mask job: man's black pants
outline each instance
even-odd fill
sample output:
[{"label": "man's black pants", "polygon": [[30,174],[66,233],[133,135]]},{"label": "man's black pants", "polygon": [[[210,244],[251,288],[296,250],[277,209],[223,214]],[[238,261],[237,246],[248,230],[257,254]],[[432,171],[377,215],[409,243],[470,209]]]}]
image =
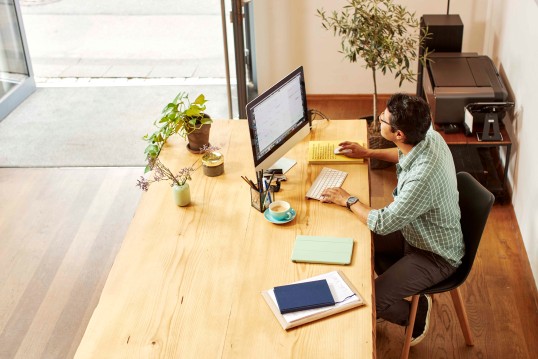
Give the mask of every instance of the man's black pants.
[{"label": "man's black pants", "polygon": [[385,236],[374,234],[375,262],[375,270],[378,276],[375,280],[376,311],[377,317],[407,327],[410,310],[410,302],[404,299],[436,284],[453,274],[456,269],[443,258],[434,253],[416,248],[408,244],[401,232],[397,231]]}]

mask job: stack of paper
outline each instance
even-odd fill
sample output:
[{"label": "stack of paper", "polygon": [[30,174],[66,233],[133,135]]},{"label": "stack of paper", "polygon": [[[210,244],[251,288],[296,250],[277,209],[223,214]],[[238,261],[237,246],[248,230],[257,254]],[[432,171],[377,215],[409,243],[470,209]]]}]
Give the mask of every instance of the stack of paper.
[{"label": "stack of paper", "polygon": [[335,271],[306,279],[294,283],[300,283],[325,279],[328,284],[334,300],[335,305],[331,306],[294,312],[281,315],[276,298],[274,294],[274,289],[270,289],[262,292],[262,295],[279,322],[284,329],[289,329],[319,319],[359,306],[365,305],[364,300],[353,286],[341,271]]}]

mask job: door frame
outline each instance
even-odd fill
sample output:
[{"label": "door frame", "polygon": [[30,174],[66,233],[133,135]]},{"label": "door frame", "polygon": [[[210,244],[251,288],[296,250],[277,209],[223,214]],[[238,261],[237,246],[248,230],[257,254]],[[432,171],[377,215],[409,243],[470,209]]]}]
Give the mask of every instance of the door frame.
[{"label": "door frame", "polygon": [[[19,2],[16,0],[12,0],[17,22],[16,27],[20,37],[24,59],[27,71],[27,77],[22,80],[18,83],[3,96],[0,99],[0,121],[1,121],[22,102],[36,90],[36,86],[27,43]],[[12,5],[8,3],[7,6]],[[8,24],[10,27],[12,24]]]}]

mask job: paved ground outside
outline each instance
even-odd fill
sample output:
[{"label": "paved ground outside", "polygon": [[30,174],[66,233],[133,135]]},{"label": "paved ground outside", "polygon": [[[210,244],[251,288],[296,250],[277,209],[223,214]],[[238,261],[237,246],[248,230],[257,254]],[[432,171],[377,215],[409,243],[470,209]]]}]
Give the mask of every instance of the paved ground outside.
[{"label": "paved ground outside", "polygon": [[[48,78],[225,78],[224,48],[223,41],[220,4],[220,0],[158,0],[117,0],[113,1],[101,0],[84,1],[74,0],[20,0],[21,8],[35,76],[41,82]],[[228,25],[228,44],[232,43],[232,28]],[[233,62],[229,68],[235,78]]]}]

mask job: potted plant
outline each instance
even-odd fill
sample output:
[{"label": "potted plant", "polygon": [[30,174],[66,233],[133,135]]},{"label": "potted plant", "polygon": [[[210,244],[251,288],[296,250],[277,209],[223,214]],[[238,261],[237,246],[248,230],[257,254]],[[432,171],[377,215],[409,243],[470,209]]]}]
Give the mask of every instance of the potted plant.
[{"label": "potted plant", "polygon": [[209,145],[209,135],[212,119],[204,112],[206,108],[205,104],[207,101],[202,93],[191,103],[186,92],[180,92],[173,101],[167,104],[162,111],[162,117],[153,123],[159,128],[151,135],[146,134],[143,138],[148,142],[145,152],[149,158],[156,158],[167,139],[173,134],[177,134],[184,138],[189,140],[187,147],[191,152],[200,153],[201,148],[205,145]]},{"label": "potted plant", "polygon": [[[377,95],[377,74],[379,70],[384,76],[388,71],[395,74],[395,78],[399,80],[399,87],[405,81],[416,81],[416,76],[410,67],[412,60],[417,59],[424,63],[428,53],[427,48],[422,57],[418,57],[418,50],[428,35],[426,31],[418,32],[419,23],[414,14],[407,11],[404,6],[395,4],[393,0],[348,0],[348,4],[340,12],[334,11],[329,15],[322,9],[317,9],[317,15],[321,18],[323,27],[327,30],[332,30],[333,34],[341,37],[341,52],[352,64],[361,58],[364,63],[364,67],[372,70],[373,88],[373,117],[369,127],[369,148],[384,148],[394,146],[392,142],[385,140],[380,134],[380,124],[378,120]],[[387,167],[390,163],[377,160],[370,160],[371,168],[380,168]]]}]

